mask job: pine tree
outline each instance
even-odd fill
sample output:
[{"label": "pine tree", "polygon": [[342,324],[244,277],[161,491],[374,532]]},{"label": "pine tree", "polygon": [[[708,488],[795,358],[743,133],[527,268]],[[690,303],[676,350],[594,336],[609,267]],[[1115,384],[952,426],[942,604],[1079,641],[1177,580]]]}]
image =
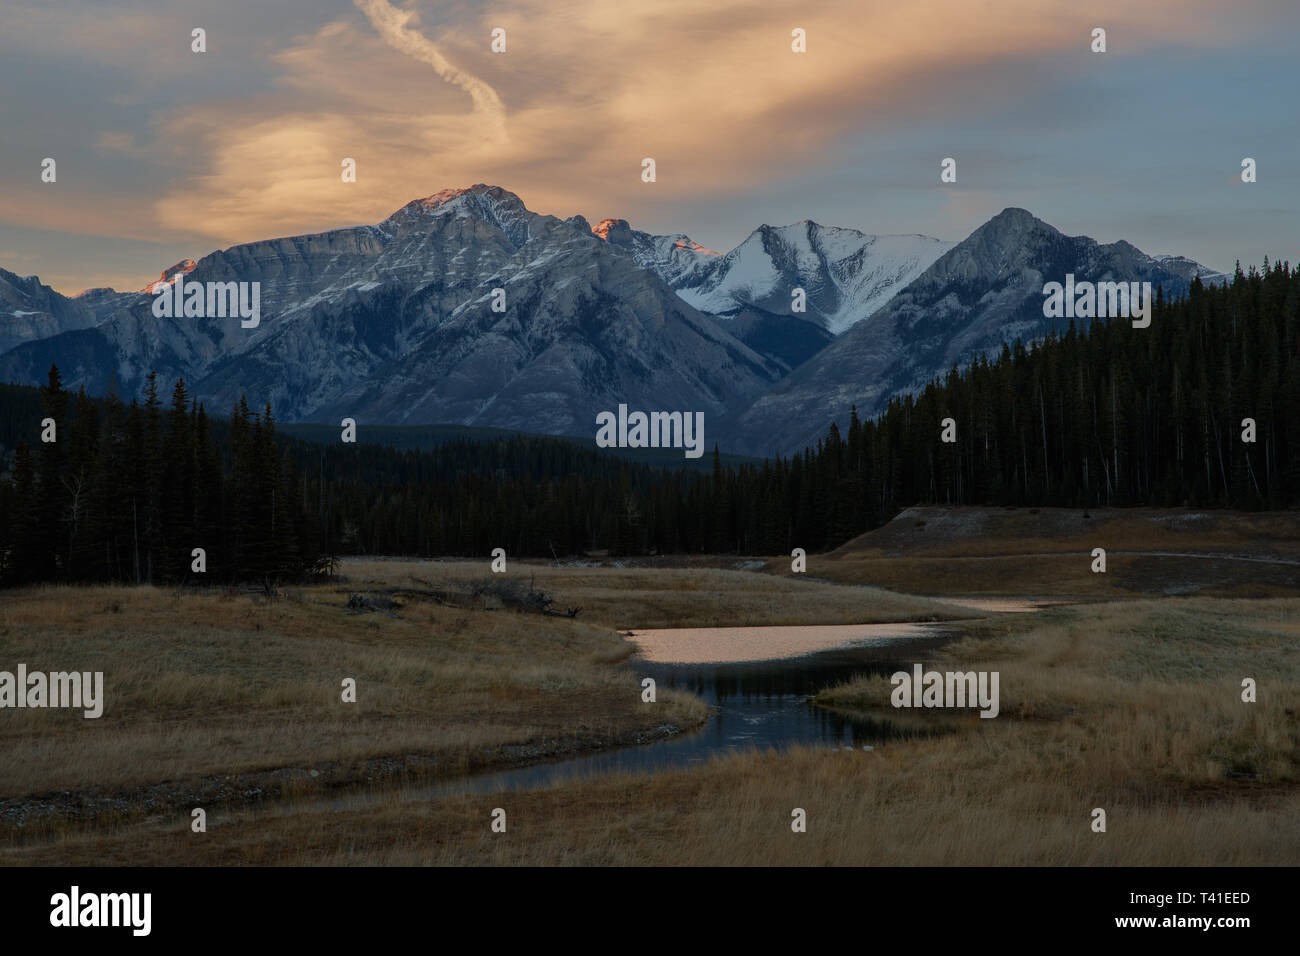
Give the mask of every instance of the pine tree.
[{"label": "pine tree", "polygon": [[41,424],[43,433],[47,422],[53,422],[55,440],[46,442],[43,435],[37,463],[36,519],[42,534],[34,546],[32,573],[34,579],[44,581],[55,580],[66,575],[66,563],[61,559],[62,545],[66,538],[62,532],[65,526],[65,509],[68,496],[63,481],[66,469],[67,421],[68,396],[62,385],[61,375],[56,365],[49,369],[47,384],[41,390],[42,407],[45,418]]},{"label": "pine tree", "polygon": [[68,579],[92,579],[98,550],[92,535],[94,519],[91,513],[93,480],[97,464],[100,426],[94,405],[81,387],[78,391],[75,414],[68,426],[68,454],[66,474],[61,478],[66,493],[63,519],[66,530],[66,555],[64,562]]},{"label": "pine tree", "polygon": [[165,416],[166,428],[162,441],[161,464],[162,476],[160,499],[160,534],[159,561],[166,579],[175,580],[184,576],[193,539],[193,527],[195,464],[188,396],[183,380],[178,380],[173,389],[171,403]]},{"label": "pine tree", "polygon": [[13,485],[12,528],[10,545],[11,551],[6,567],[5,583],[14,585],[47,579],[40,576],[48,572],[41,563],[45,557],[45,535],[42,531],[35,463],[26,442],[19,442],[15,454]]}]

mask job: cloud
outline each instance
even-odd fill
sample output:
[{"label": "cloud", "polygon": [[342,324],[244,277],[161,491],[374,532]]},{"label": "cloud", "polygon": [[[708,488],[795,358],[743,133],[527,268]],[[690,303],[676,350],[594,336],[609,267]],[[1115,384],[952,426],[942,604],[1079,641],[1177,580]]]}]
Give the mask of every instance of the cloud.
[{"label": "cloud", "polygon": [[[277,57],[280,85],[298,96],[244,105],[246,120],[210,135],[212,109],[187,110],[196,137],[207,140],[209,168],[184,185],[185,212],[171,196],[159,203],[159,216],[173,229],[189,225],[227,241],[376,220],[415,196],[486,180],[514,189],[539,211],[641,219],[664,206],[770,188],[795,172],[834,162],[834,146],[850,136],[887,136],[901,124],[934,123],[995,107],[1002,115],[1018,98],[1036,95],[1043,81],[1109,69],[1109,61],[1087,51],[1093,22],[1107,22],[1112,57],[1133,56],[1154,45],[1224,43],[1241,18],[1226,25],[1223,7],[1193,2],[1197,18],[1111,0],[1081,16],[1048,14],[1042,0],[1003,0],[993,17],[985,7],[956,0],[924,0],[864,14],[857,0],[834,0],[798,12],[740,0],[663,0],[654,4],[611,4],[604,0],[526,0],[507,11],[465,14],[441,26],[438,46],[412,27],[416,16],[383,0],[353,0],[384,43],[375,44],[351,22],[339,20],[297,40]],[[400,51],[471,97],[474,112],[467,114],[387,53]],[[340,190],[336,169],[344,155],[358,159],[359,181]],[[492,54],[487,41],[493,26],[509,28],[509,53]],[[640,160],[649,155],[658,161],[658,183],[640,183]],[[807,30],[808,53],[790,51],[791,29]],[[503,96],[511,103],[508,141]]]},{"label": "cloud", "polygon": [[505,140],[505,109],[495,90],[478,78],[453,66],[429,40],[408,25],[416,18],[413,12],[396,9],[385,0],[354,0],[355,6],[364,13],[378,32],[392,47],[405,54],[430,65],[442,79],[464,90],[470,95],[475,109],[491,122],[498,137]]},{"label": "cloud", "polygon": [[[1097,0],[1082,12],[1045,0],[921,0],[865,10],[859,0],[827,0],[804,8],[742,0],[657,0],[652,4],[583,0],[522,0],[489,9],[469,0],[438,2],[438,24],[418,29],[414,9],[432,9],[433,0],[408,0],[408,10],[384,0],[355,0],[344,16],[322,23],[306,0],[282,7],[232,0],[226,20],[209,23],[213,52],[200,57],[188,53],[188,14],[168,23],[164,78],[146,52],[159,43],[134,12],[102,25],[112,49],[97,55],[111,65],[88,139],[105,158],[62,178],[57,191],[39,184],[28,168],[0,180],[0,221],[173,240],[184,245],[169,261],[225,244],[378,221],[414,197],[477,182],[500,183],[541,213],[627,218],[640,227],[687,228],[716,249],[741,226],[717,226],[723,214],[750,228],[776,208],[811,216],[810,204],[860,211],[877,196],[922,193],[943,155],[961,157],[962,190],[915,200],[935,205],[934,220],[982,215],[977,189],[1024,190],[1019,169],[1058,166],[1058,179],[1079,169],[1060,130],[1096,131],[1098,148],[1127,134],[1136,144],[1196,111],[1178,92],[1184,74],[1169,74],[1170,110],[1139,116],[1112,109],[1125,64],[1156,52],[1194,72],[1201,50],[1254,50],[1284,35],[1281,0],[1236,4],[1223,0]],[[34,3],[40,52],[60,49],[74,63],[106,14],[90,3],[46,12]],[[509,30],[509,53],[492,54],[489,33],[497,25]],[[1107,28],[1110,53],[1088,53],[1091,28]],[[59,102],[57,61],[37,83]],[[641,183],[641,158],[656,158],[658,182]],[[791,29],[807,30],[808,53],[790,51]],[[357,183],[341,182],[340,161],[357,160]],[[988,203],[1027,205],[1027,195]],[[136,177],[107,172],[135,165]],[[831,178],[835,189],[807,190]],[[131,104],[111,112],[102,103]]]}]

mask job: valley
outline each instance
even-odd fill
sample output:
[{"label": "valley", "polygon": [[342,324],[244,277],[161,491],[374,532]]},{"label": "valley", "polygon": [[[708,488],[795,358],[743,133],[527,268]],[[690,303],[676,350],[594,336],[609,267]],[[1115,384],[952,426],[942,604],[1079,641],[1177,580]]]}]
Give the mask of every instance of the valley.
[{"label": "valley", "polygon": [[[31,710],[9,725],[0,814],[0,863],[15,864],[839,864],[943,863],[1098,864],[1283,863],[1300,850],[1300,675],[1295,664],[1300,587],[1285,526],[1266,536],[1257,516],[1159,511],[1092,515],[1102,539],[1122,535],[1133,560],[1115,562],[1106,575],[1052,575],[1034,566],[1073,553],[1086,570],[1091,527],[1073,542],[1048,538],[1083,520],[1076,512],[919,508],[829,554],[809,554],[807,575],[788,575],[789,560],[716,556],[511,563],[509,574],[490,576],[485,561],[347,560],[336,582],[260,593],[218,588],[37,587],[11,592],[0,609],[0,652],[38,668],[75,646],[88,667],[105,671],[104,716],[95,722]],[[929,644],[883,642],[779,662],[785,692],[743,665],[672,665],[645,659],[623,635],[635,629],[891,622],[937,622]],[[1000,673],[1000,713],[891,708],[889,670],[918,665]],[[1249,600],[1206,586],[1204,597],[1162,596],[1148,578],[1153,553],[1170,552],[1286,569]],[[752,694],[774,703],[753,713],[773,729],[810,719],[816,737],[731,739]],[[515,597],[536,588],[581,611],[575,620],[527,613]],[[879,570],[893,566],[895,579],[934,597],[879,589]],[[1110,833],[1089,832],[1091,808],[1107,808]],[[357,704],[340,703],[339,679],[356,678]],[[656,703],[643,701],[641,678],[659,675]],[[790,832],[791,807],[806,809],[807,833]],[[1242,677],[1259,682],[1258,703],[1241,701]],[[191,832],[189,809],[207,810],[208,831]],[[506,833],[488,828],[494,807],[508,810]],[[1037,613],[1016,613],[1015,594],[1040,601]],[[375,610],[349,611],[351,594],[369,595]],[[697,749],[721,731],[720,748]]]},{"label": "valley", "polygon": [[260,288],[260,308],[156,315],[152,295],[99,289],[66,298],[33,278],[0,272],[0,381],[36,385],[56,363],[70,386],[101,396],[112,380],[120,391],[134,395],[154,370],[164,390],[183,378],[194,396],[223,412],[245,395],[259,406],[269,401],[285,423],[334,423],[346,416],[373,426],[438,424],[590,436],[596,415],[621,403],[644,409],[686,409],[704,415],[722,450],[745,455],[791,454],[815,442],[833,420],[846,429],[848,408],[873,416],[893,397],[1018,340],[1026,342],[1063,329],[1042,315],[1042,279],[1069,273],[1147,281],[1168,297],[1186,292],[1193,278],[1222,283],[1227,276],[1182,257],[1146,255],[1125,242],[1102,245],[1086,237],[1069,237],[1022,209],[1006,209],[956,244],[920,235],[874,235],[806,220],[779,228],[763,224],[733,250],[720,256],[683,235],[654,236],[610,218],[593,227],[581,215],[564,219],[532,212],[518,195],[498,186],[478,184],[411,201],[380,223],[233,246],[162,270],[163,281],[225,288],[233,281]]}]

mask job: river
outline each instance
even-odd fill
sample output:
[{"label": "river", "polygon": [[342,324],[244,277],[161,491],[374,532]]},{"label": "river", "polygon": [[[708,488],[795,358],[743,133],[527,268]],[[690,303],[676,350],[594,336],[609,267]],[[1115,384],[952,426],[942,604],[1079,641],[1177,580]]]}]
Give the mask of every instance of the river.
[{"label": "river", "polygon": [[[613,772],[647,773],[704,762],[719,754],[752,748],[781,748],[796,744],[813,744],[841,750],[875,748],[908,734],[888,720],[849,716],[814,705],[809,697],[829,686],[869,674],[889,674],[929,660],[936,649],[953,638],[950,629],[938,624],[898,624],[890,625],[833,626],[835,644],[844,645],[848,630],[860,635],[857,643],[808,653],[803,649],[829,639],[825,629],[817,627],[746,628],[749,637],[761,637],[761,660],[639,660],[630,665],[636,687],[645,676],[656,680],[656,692],[671,688],[695,694],[711,707],[711,715],[702,727],[659,741],[556,762],[460,778],[421,788],[424,797],[491,793],[556,786],[568,781]],[[731,629],[676,629],[668,639],[663,632],[633,632],[662,655],[670,645],[682,646],[681,656],[700,657],[700,648],[714,644],[719,654],[734,655],[736,645],[718,632]],[[687,647],[692,631],[701,639],[693,648]],[[782,645],[795,650],[793,656],[781,656]]]},{"label": "river", "polygon": [[[849,715],[814,705],[810,698],[826,687],[871,674],[887,675],[932,661],[937,649],[955,638],[951,622],[643,630],[625,632],[625,637],[638,643],[640,656],[627,666],[630,684],[637,689],[645,676],[656,680],[656,691],[675,689],[695,694],[709,705],[712,713],[702,727],[657,741],[580,757],[494,772],[480,773],[403,789],[402,799],[420,800],[551,787],[607,773],[649,773],[701,763],[719,755],[749,749],[781,749],[795,744],[821,746],[840,751],[875,749],[916,733],[885,719]],[[1056,602],[1018,599],[939,599],[984,613],[1027,613]],[[333,806],[349,806],[372,798],[352,796],[332,799]]]}]

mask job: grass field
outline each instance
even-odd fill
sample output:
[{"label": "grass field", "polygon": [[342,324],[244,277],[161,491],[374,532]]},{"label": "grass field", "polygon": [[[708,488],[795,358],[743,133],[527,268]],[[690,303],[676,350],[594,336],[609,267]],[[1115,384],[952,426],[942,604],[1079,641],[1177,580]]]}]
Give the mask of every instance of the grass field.
[{"label": "grass field", "polygon": [[[8,710],[0,714],[0,862],[8,864],[777,864],[1294,865],[1300,854],[1300,597],[1179,597],[1180,591],[1289,594],[1294,515],[1214,521],[1166,513],[1089,516],[969,509],[921,509],[828,555],[810,555],[808,576],[791,576],[784,558],[748,572],[724,556],[602,567],[511,563],[508,576],[489,576],[486,562],[349,561],[342,580],[267,596],[236,592],[121,588],[43,588],[7,593],[0,605],[0,668],[104,670],[107,704],[99,721],[65,711]],[[964,636],[943,649],[939,667],[1000,673],[1000,717],[891,709],[882,677],[824,689],[819,704],[933,731],[863,752],[810,747],[718,758],[703,766],[642,777],[606,776],[531,792],[429,800],[407,784],[583,753],[690,729],[707,717],[698,699],[662,693],[654,709],[643,705],[623,628],[951,620]],[[1082,600],[1029,614],[995,614],[874,588],[884,582],[931,594],[1065,595]],[[508,590],[481,587],[500,579],[552,593],[557,608],[582,608],[575,619],[513,610]],[[1214,554],[1260,558],[1261,577],[1219,587],[1209,577]],[[396,602],[390,611],[354,614],[345,606],[354,592]],[[1087,571],[1093,541],[1116,552],[1105,576]],[[1196,555],[1153,576],[1150,551]],[[187,811],[197,805],[210,811],[209,832],[191,833]],[[358,680],[357,704],[340,703],[341,678]],[[488,828],[497,806],[509,813],[505,835]],[[791,832],[790,813],[807,810],[807,833]],[[1257,681],[1257,703],[1241,701],[1242,679]],[[1092,832],[1092,810],[1106,810],[1107,833]]]},{"label": "grass field", "polygon": [[[1300,513],[1192,512],[1168,509],[1078,509],[916,507],[905,511],[883,527],[859,536],[827,554],[809,557],[808,575],[843,583],[864,583],[912,594],[1062,596],[1085,600],[1128,598],[1144,595],[1197,595],[1231,597],[1300,597]],[[791,576],[789,560],[775,559],[765,569],[778,576]],[[1094,548],[1106,550],[1107,572],[1092,572]]]},{"label": "grass field", "polygon": [[[618,629],[644,628],[853,623],[947,620],[970,616],[958,608],[927,599],[871,587],[849,588],[796,575],[783,580],[726,567],[570,567],[539,563],[510,562],[510,576],[556,595],[558,605],[581,607],[579,619]],[[384,587],[436,577],[443,582],[465,585],[487,578],[488,562],[442,561],[414,566],[406,562],[353,560],[346,563],[346,572],[353,588]]]},{"label": "grass field", "polygon": [[[0,711],[0,833],[169,812],[189,804],[222,805],[380,780],[435,777],[524,763],[649,739],[699,725],[707,713],[696,697],[667,692],[652,709],[641,703],[638,675],[618,666],[635,652],[618,629],[636,625],[864,621],[961,616],[959,609],[876,590],[771,578],[729,570],[595,570],[514,564],[510,574],[491,576],[487,562],[348,562],[343,581],[266,596],[228,591],[113,587],[32,589],[6,593],[0,607],[0,669],[104,671],[106,705],[102,718],[86,721],[80,711],[16,709]],[[471,598],[472,586],[506,579],[551,591],[561,607],[581,607],[575,619],[512,611],[490,593]],[[442,588],[459,607],[407,592],[391,612],[354,613],[345,608],[350,594],[425,590]],[[341,702],[341,681],[349,676],[357,682],[356,704]]]},{"label": "grass field", "polygon": [[[952,666],[1001,672],[1002,715],[994,721],[925,711],[912,716],[941,723],[945,733],[863,752],[807,748],[718,759],[702,768],[640,777],[609,777],[533,792],[410,802],[383,795],[364,808],[341,810],[290,801],[269,812],[238,812],[201,835],[190,833],[182,821],[78,836],[8,852],[9,863],[61,863],[77,861],[227,864],[768,864],[1293,865],[1300,855],[1300,682],[1296,661],[1299,602],[1247,602],[1194,599],[1071,607],[987,621],[945,652]],[[888,709],[888,683],[875,680],[827,691],[827,703],[870,711]],[[1259,702],[1243,704],[1239,680],[1248,675],[1259,681]],[[490,815],[497,806],[507,810],[508,832],[491,833]],[[791,832],[791,810],[807,810],[807,833]],[[1092,832],[1092,810],[1106,809],[1107,832]]]}]

